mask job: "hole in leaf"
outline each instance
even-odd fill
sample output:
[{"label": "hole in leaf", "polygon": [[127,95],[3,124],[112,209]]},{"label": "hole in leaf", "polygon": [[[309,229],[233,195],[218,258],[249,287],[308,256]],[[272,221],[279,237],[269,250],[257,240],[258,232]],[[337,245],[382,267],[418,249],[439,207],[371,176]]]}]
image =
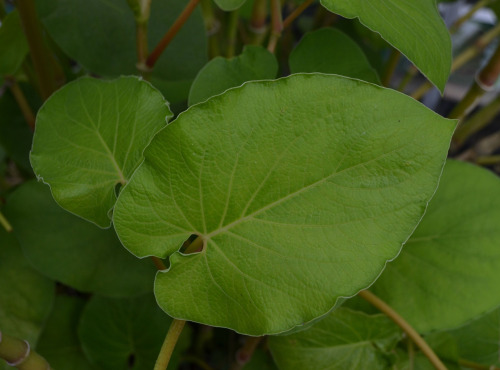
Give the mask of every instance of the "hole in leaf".
[{"label": "hole in leaf", "polygon": [[119,183],[115,184],[114,190],[115,194],[115,195],[117,198],[119,194],[123,185],[121,182],[117,182]]},{"label": "hole in leaf", "polygon": [[[203,250],[203,243],[200,243],[202,244],[195,246],[190,245],[195,242],[196,239],[200,236],[196,234],[192,234],[183,244],[180,249],[180,252],[186,254],[197,253]],[[193,251],[193,247],[195,248]],[[199,244],[199,242],[196,243]]]},{"label": "hole in leaf", "polygon": [[128,366],[131,370],[133,368],[136,361],[136,358],[134,354],[130,354],[127,360]]}]

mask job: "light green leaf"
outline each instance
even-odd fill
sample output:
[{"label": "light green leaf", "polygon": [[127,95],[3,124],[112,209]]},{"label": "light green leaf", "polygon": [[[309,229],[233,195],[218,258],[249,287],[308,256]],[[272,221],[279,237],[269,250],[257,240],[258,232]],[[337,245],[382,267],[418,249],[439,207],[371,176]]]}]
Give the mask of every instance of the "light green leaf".
[{"label": "light green leaf", "polygon": [[[152,369],[171,321],[158,307],[152,294],[132,299],[112,299],[93,296],[84,310],[77,330],[85,353],[91,362],[97,369],[111,370],[134,369],[132,370]],[[190,331],[186,326],[176,346],[173,357],[167,369],[175,369],[181,352],[187,349],[190,343]]]},{"label": "light green leaf", "polygon": [[39,344],[36,349],[38,353],[45,357],[53,369],[90,370],[94,368],[88,361],[84,354],[79,340],[77,334],[77,327],[81,313],[86,302],[83,298],[72,296],[57,295],[55,301],[54,308],[49,317],[40,338]]},{"label": "light green leaf", "polygon": [[39,111],[31,156],[31,163],[38,178],[50,185],[54,198],[63,208],[103,227],[110,227],[110,215],[116,199],[115,187],[126,183],[143,158],[143,151],[155,133],[166,125],[166,120],[172,116],[167,104],[161,94],[148,83],[135,77],[122,77],[113,81],[105,81],[89,78],[82,78],[66,85],[51,96]]},{"label": "light green leaf", "polygon": [[272,79],[276,77],[278,70],[278,63],[274,55],[262,47],[257,46],[247,45],[240,56],[229,60],[221,57],[217,57],[211,60],[198,74],[191,87],[189,98],[189,106],[204,101],[213,96],[221,93],[230,88],[238,86],[245,82],[255,80]]},{"label": "light green leaf", "polygon": [[[35,346],[44,323],[51,310],[55,288],[54,283],[33,269],[24,257],[20,247],[13,234],[7,234],[4,229],[0,227],[0,331],[6,334],[29,341],[30,345]],[[4,369],[2,360],[0,360],[0,368]]]},{"label": "light green leaf", "polygon": [[[137,74],[136,30],[133,12],[124,0],[87,0],[82,2],[71,0],[37,0],[36,5],[41,20],[50,35],[67,55],[78,62],[94,74],[113,78],[122,75]],[[152,73],[152,81],[159,80],[165,84],[192,81],[198,71],[207,61],[205,30],[200,8],[195,10],[158,60]],[[156,45],[171,26],[187,4],[188,0],[160,0],[151,2],[151,14],[148,24],[148,44],[151,50]],[[161,90],[172,104],[187,99],[187,94],[179,95],[175,89]]]},{"label": "light green leaf", "polygon": [[374,0],[370,1],[362,0],[321,0],[321,4],[330,11],[347,18],[358,18],[366,26],[380,35],[413,62],[426,77],[443,92],[451,69],[452,53],[450,36],[445,25],[438,12],[435,0]]},{"label": "light green leaf", "polygon": [[500,220],[500,198],[494,195],[500,193],[500,179],[489,171],[463,162],[448,161],[445,167],[438,191],[432,200],[424,218],[396,260],[390,263],[373,288],[374,292],[389,304],[404,317],[421,333],[457,327],[500,304],[500,295],[491,293],[497,291],[500,284]]},{"label": "light green leaf", "polygon": [[220,8],[225,11],[232,11],[239,8],[240,7],[247,1],[245,0],[214,0],[215,2],[219,7]]},{"label": "light green leaf", "polygon": [[[455,122],[444,119],[403,94],[359,81],[332,75],[297,74],[277,81],[251,82],[190,108],[157,135],[145,152],[145,160],[118,198],[114,217],[115,227],[121,240],[128,249],[138,256],[170,256],[170,270],[157,275],[154,292],[161,307],[171,316],[223,327],[254,335],[283,332],[327,313],[341,296],[351,296],[372,283],[389,259],[394,258],[421,218],[427,202],[435,191]],[[192,233],[204,239],[204,252],[191,255],[174,253]]]},{"label": "light green leaf", "polygon": [[18,12],[14,10],[7,15],[2,21],[0,28],[0,75],[12,75],[16,73],[24,59],[28,51],[28,46],[21,24]]},{"label": "light green leaf", "polygon": [[500,367],[500,307],[493,311],[477,319],[458,329],[448,332],[455,338],[458,343],[458,347],[459,357],[470,361],[489,366],[493,366]]},{"label": "light green leaf", "polygon": [[156,270],[152,262],[148,260],[139,260],[123,248],[112,229],[104,230],[63,210],[54,201],[47,186],[43,184],[32,181],[24,184],[15,191],[8,199],[6,214],[16,231],[17,237],[27,258],[43,274],[81,291],[116,297],[136,296],[151,291]]},{"label": "light green leaf", "polygon": [[291,73],[308,72],[318,72],[336,74],[359,79],[370,82],[380,84],[380,81],[376,71],[372,68],[362,49],[349,36],[338,30],[330,28],[324,28],[316,31],[308,32],[301,40],[290,55],[289,62]]},{"label": "light green leaf", "polygon": [[340,308],[332,313],[308,330],[287,336],[277,336],[269,338],[269,345],[270,349],[279,369],[284,370],[309,369],[338,369],[363,370],[367,368],[384,370],[389,368],[387,354],[401,338],[400,330],[389,318],[381,314],[371,316],[344,308]]}]

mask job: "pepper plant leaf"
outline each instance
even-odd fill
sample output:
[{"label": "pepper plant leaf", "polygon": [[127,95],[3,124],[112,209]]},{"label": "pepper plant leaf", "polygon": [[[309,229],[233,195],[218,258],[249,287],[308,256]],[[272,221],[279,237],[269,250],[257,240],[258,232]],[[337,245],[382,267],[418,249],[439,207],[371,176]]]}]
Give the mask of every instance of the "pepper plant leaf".
[{"label": "pepper plant leaf", "polygon": [[286,336],[277,336],[269,337],[269,346],[273,356],[280,370],[309,369],[365,369],[368,362],[371,369],[377,369],[384,370],[389,368],[388,352],[393,349],[402,336],[399,329],[389,318],[382,314],[370,315],[344,308],[339,308],[308,330]]},{"label": "pepper plant leaf", "polygon": [[166,121],[172,115],[161,93],[148,83],[136,77],[122,77],[113,81],[105,81],[89,78],[82,78],[66,85],[50,97],[38,113],[34,140],[30,157],[32,166],[38,178],[50,185],[55,200],[64,208],[102,227],[110,227],[110,215],[116,199],[116,191],[115,187],[126,183],[143,158],[143,150],[157,131],[166,125]]},{"label": "pepper plant leaf", "polygon": [[318,72],[336,74],[359,79],[369,82],[380,84],[380,80],[376,71],[370,64],[362,49],[349,36],[338,30],[330,28],[325,28],[318,30],[306,33],[290,55],[289,62],[291,73],[310,72]]},{"label": "pepper plant leaf", "polygon": [[389,304],[414,326],[421,333],[454,328],[500,305],[500,296],[491,292],[496,292],[500,283],[500,231],[500,200],[497,195],[500,191],[500,178],[484,169],[466,163],[449,160],[446,164],[438,190],[431,202],[424,218],[403,249],[399,257],[388,265],[381,277],[372,288],[374,292]]},{"label": "pepper plant leaf", "polygon": [[238,86],[245,82],[255,80],[272,79],[276,77],[278,70],[278,63],[274,55],[260,46],[246,45],[241,55],[229,60],[221,57],[217,57],[211,60],[198,74],[191,87],[189,98],[189,105],[201,102],[230,88]]},{"label": "pepper plant leaf", "polygon": [[152,291],[154,277],[156,269],[151,261],[138,259],[122,247],[113,229],[103,230],[92,224],[65,211],[54,202],[47,185],[31,181],[23,184],[9,196],[5,213],[13,226],[26,258],[43,274],[83,292],[93,293],[113,297],[131,297]]},{"label": "pepper plant leaf", "polygon": [[[455,122],[444,119],[402,94],[357,80],[326,74],[298,74],[276,81],[251,82],[190,108],[157,135],[145,152],[145,159],[119,197],[114,214],[115,227],[122,242],[136,256],[170,256],[170,269],[157,275],[154,292],[160,305],[170,316],[231,328],[239,332],[255,335],[283,332],[327,313],[341,296],[351,296],[372,283],[382,270],[387,260],[394,258],[421,218],[427,203],[436,189]],[[193,233],[204,240],[202,253],[184,255],[176,251]]]},{"label": "pepper plant leaf", "polygon": [[381,35],[384,39],[400,51],[442,92],[450,73],[452,58],[451,40],[447,29],[439,14],[435,0],[376,0],[372,1],[360,0],[321,0],[321,4],[330,11],[346,18],[358,18],[362,24]]}]

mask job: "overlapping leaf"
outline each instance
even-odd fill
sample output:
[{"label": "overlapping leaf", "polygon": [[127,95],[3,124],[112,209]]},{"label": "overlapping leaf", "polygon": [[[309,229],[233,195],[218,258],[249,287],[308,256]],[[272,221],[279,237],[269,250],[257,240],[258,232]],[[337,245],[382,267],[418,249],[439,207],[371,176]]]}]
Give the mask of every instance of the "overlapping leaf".
[{"label": "overlapping leaf", "polygon": [[385,370],[389,368],[388,353],[394,347],[401,337],[399,328],[388,318],[382,314],[370,315],[344,308],[340,308],[308,330],[287,336],[277,336],[269,338],[269,345],[276,362],[280,370],[311,369],[366,369],[367,363],[371,369]]},{"label": "overlapping leaf", "polygon": [[228,60],[221,57],[217,57],[211,60],[198,74],[191,87],[189,98],[189,105],[201,102],[230,88],[238,86],[245,82],[255,80],[271,79],[275,78],[278,71],[278,63],[273,54],[261,47],[249,45],[245,47],[241,55],[235,58]]},{"label": "overlapping leaf", "polygon": [[0,75],[12,75],[18,70],[28,51],[28,45],[22,29],[21,22],[17,10],[14,10],[3,19],[0,28]]},{"label": "overlapping leaf", "polygon": [[449,161],[445,167],[438,191],[432,200],[424,218],[396,260],[390,263],[373,288],[375,293],[392,306],[418,330],[424,332],[454,328],[479,315],[492,309],[500,304],[500,295],[496,293],[500,284],[500,220],[500,178],[484,169],[457,161]]},{"label": "overlapping leaf", "polygon": [[378,33],[392,45],[408,57],[425,76],[443,92],[451,67],[452,54],[450,37],[445,25],[438,12],[435,0],[375,0],[371,1],[361,0],[321,0],[321,4],[329,10],[346,18],[358,18],[365,26]]},{"label": "overlapping leaf", "polygon": [[6,209],[6,214],[16,230],[16,235],[28,260],[43,274],[81,291],[116,297],[125,297],[136,296],[152,290],[155,268],[151,261],[137,259],[122,247],[113,229],[104,230],[65,211],[55,203],[46,185],[32,181],[24,184],[10,196]]},{"label": "overlapping leaf", "polygon": [[115,187],[126,183],[131,175],[143,158],[143,150],[157,131],[166,125],[166,121],[172,115],[162,95],[148,83],[135,77],[122,77],[113,81],[103,81],[90,78],[83,78],[68,84],[51,96],[38,113],[36,130],[31,155],[31,163],[37,176],[50,186],[55,200],[64,208],[103,227],[110,227],[110,214],[116,200]]},{"label": "overlapping leaf", "polygon": [[322,29],[305,34],[299,43],[292,52],[290,56],[289,62],[291,73],[308,72],[318,72],[336,74],[354,78],[358,78],[373,83],[380,83],[377,73],[372,67],[361,48],[357,45],[355,41],[339,30],[328,28]]},{"label": "overlapping leaf", "polygon": [[[387,260],[396,256],[402,244],[414,229],[436,187],[455,122],[445,120],[404,95],[363,82],[332,75],[297,75],[280,80],[249,83],[192,107],[157,135],[146,151],[145,160],[119,197],[114,216],[115,228],[126,247],[138,256],[170,256],[170,270],[157,275],[155,293],[159,303],[169,315],[257,335],[282,332],[327,313],[341,296],[351,296],[374,281]],[[202,253],[187,256],[175,252],[192,233],[205,240]]]}]

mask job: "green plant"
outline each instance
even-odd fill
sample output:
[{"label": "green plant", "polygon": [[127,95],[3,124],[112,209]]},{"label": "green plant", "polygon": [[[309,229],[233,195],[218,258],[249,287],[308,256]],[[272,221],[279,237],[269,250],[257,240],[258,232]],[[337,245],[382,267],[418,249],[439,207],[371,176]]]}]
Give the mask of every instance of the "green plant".
[{"label": "green plant", "polygon": [[[455,69],[492,41],[500,31],[496,27],[482,37],[474,53],[467,49],[452,62],[450,37],[433,1],[130,0],[19,0],[13,5],[0,3],[0,73],[5,88],[0,98],[0,193],[5,203],[0,216],[0,356],[20,369],[426,369],[498,367],[498,345],[470,345],[475,338],[497,342],[500,296],[496,293],[500,281],[499,177],[480,167],[447,158],[451,141],[453,156],[477,158],[462,148],[470,134],[485,126],[487,118],[465,120],[480,95],[495,83],[500,71],[497,51],[478,75],[478,81],[450,115],[461,119],[456,136],[453,136],[457,121],[443,118],[402,93],[380,85],[391,85],[395,68],[402,53],[442,92],[451,69]],[[498,110],[495,100],[480,117],[492,117]],[[428,89],[427,81],[412,93],[419,96]]]}]

